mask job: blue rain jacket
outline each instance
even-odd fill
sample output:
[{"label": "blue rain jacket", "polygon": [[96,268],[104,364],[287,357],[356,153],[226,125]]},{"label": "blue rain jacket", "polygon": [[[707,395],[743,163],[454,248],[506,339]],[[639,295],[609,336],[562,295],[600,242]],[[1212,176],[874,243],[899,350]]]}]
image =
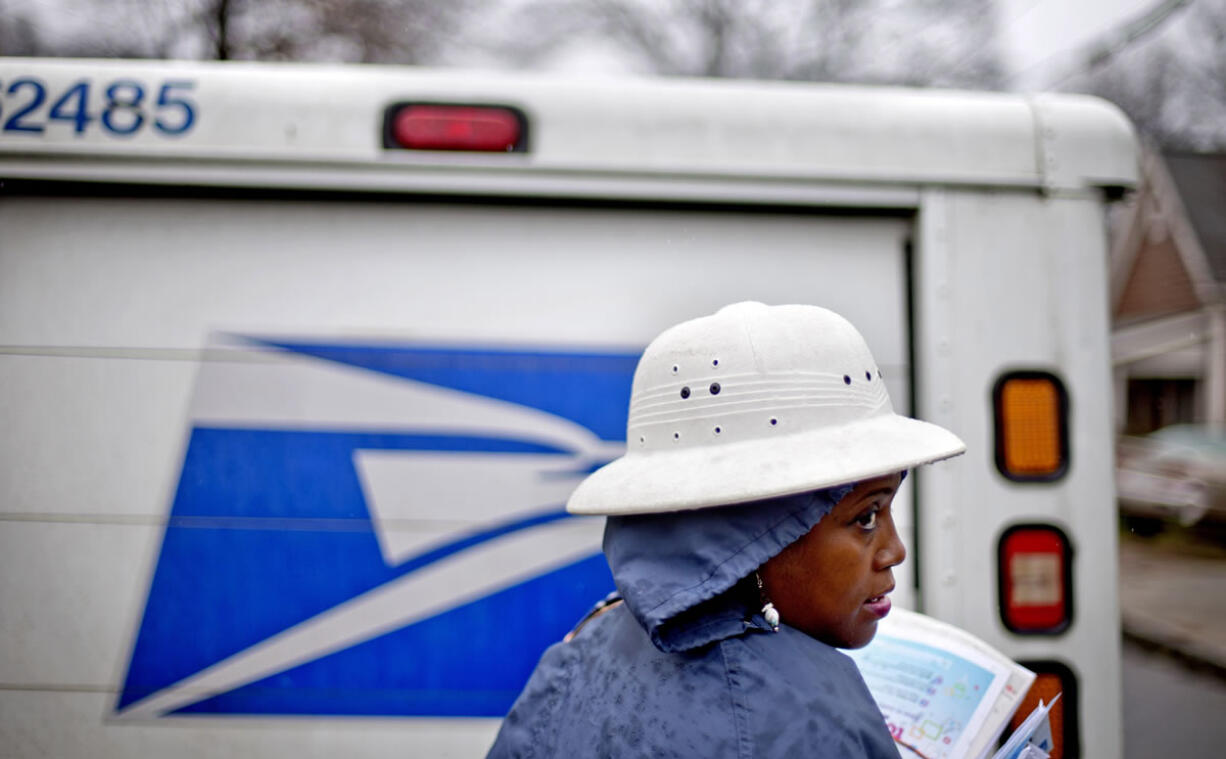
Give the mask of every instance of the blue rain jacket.
[{"label": "blue rain jacket", "polygon": [[759,614],[753,571],[810,530],[850,490],[849,486],[757,503],[673,513],[608,518],[603,546],[623,602],[583,624],[571,640],[550,646],[505,721],[488,757],[810,757],[895,759],[899,756],[879,711],[853,662],[838,650],[784,624],[774,633]]}]

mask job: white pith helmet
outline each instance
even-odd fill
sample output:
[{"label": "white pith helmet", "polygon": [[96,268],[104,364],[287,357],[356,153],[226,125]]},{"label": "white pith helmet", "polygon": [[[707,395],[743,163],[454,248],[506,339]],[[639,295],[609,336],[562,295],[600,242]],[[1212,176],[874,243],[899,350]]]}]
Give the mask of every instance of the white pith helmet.
[{"label": "white pith helmet", "polygon": [[850,322],[828,309],[805,305],[768,306],[748,301],[728,306],[712,315],[688,321],[664,331],[645,350],[634,375],[627,430],[627,453],[586,478],[572,494],[566,507],[570,513],[589,515],[628,515],[686,510],[748,502],[856,482],[958,455],[966,449],[960,438],[939,426],[895,414],[878,368],[862,336]]}]

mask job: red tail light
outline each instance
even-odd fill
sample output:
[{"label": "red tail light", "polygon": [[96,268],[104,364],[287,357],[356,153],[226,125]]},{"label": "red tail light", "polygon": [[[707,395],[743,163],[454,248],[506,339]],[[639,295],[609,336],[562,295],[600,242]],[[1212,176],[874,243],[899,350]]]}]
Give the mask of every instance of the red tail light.
[{"label": "red tail light", "polygon": [[998,548],[999,603],[1002,622],[1012,632],[1026,634],[1058,634],[1069,626],[1073,614],[1071,548],[1065,534],[1056,526],[1040,524],[1011,526],[1001,537]]}]

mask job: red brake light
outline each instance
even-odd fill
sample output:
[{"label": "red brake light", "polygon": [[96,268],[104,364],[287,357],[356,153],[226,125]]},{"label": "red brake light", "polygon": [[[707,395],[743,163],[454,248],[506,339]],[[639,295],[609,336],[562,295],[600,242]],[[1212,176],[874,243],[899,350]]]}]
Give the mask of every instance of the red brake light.
[{"label": "red brake light", "polygon": [[436,150],[495,152],[513,152],[526,150],[526,120],[517,110],[508,107],[428,104],[402,104],[389,108],[385,120],[385,147],[418,150]]},{"label": "red brake light", "polygon": [[1058,634],[1068,627],[1072,618],[1071,549],[1064,532],[1051,525],[1016,525],[1003,533],[998,548],[999,603],[1002,622],[1011,632],[1027,634]]}]

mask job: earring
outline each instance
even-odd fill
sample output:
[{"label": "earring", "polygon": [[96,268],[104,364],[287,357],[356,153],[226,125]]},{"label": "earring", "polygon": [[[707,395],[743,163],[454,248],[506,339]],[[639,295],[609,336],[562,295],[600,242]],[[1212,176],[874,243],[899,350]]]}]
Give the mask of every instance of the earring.
[{"label": "earring", "polygon": [[762,580],[759,574],[755,570],[755,578],[760,599],[763,603],[761,610],[763,617],[767,624],[771,627],[773,632],[779,632],[780,617],[779,613],[771,601],[767,598]]}]

